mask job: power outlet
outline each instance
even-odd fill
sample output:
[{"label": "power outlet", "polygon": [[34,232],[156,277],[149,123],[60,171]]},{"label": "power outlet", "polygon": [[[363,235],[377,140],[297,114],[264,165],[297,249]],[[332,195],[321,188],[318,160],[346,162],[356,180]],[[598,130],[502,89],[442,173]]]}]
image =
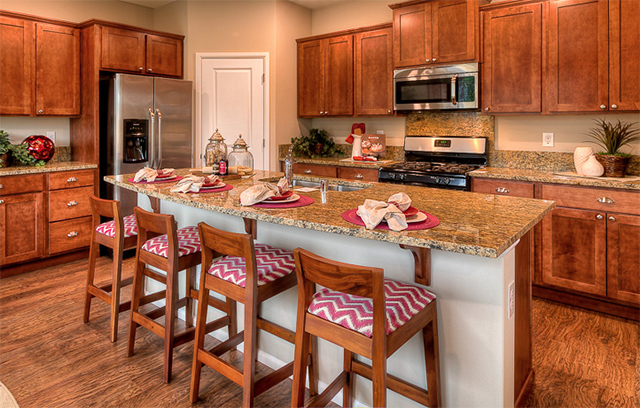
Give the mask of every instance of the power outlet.
[{"label": "power outlet", "polygon": [[384,130],[377,130],[377,134],[384,134]]},{"label": "power outlet", "polygon": [[542,146],[545,147],[553,147],[554,145],[554,133],[543,132],[542,136]]},{"label": "power outlet", "polygon": [[47,136],[55,145],[56,139],[56,132],[54,131],[47,131]]},{"label": "power outlet", "polygon": [[514,316],[515,312],[515,282],[511,282],[508,287],[508,295],[507,299],[508,305],[508,319],[510,319]]}]

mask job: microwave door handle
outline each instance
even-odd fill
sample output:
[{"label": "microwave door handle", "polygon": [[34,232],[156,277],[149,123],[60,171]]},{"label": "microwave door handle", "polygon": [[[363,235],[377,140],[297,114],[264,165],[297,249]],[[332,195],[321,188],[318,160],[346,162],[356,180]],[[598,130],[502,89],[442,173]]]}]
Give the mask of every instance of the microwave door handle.
[{"label": "microwave door handle", "polygon": [[451,102],[453,105],[457,105],[457,104],[456,83],[458,74],[454,74],[451,78]]},{"label": "microwave door handle", "polygon": [[150,132],[149,134],[150,138],[148,146],[148,167],[153,168],[157,167],[155,165],[156,155],[154,145],[155,147],[155,115],[152,108],[148,108],[150,118],[151,126]]}]

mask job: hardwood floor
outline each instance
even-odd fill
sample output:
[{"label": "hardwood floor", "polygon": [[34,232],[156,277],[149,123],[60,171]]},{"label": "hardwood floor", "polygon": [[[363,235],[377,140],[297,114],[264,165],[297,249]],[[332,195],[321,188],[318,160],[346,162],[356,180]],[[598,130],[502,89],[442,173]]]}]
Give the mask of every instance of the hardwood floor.
[{"label": "hardwood floor", "polygon": [[[83,291],[87,261],[77,261],[64,265],[40,270],[0,280],[0,379],[11,391],[22,408],[39,407],[191,407],[188,398],[193,343],[188,343],[177,348],[174,355],[173,381],[169,384],[162,383],[162,340],[144,329],[138,330],[135,356],[126,358],[126,344],[128,313],[121,314],[118,343],[109,342],[109,312],[106,303],[94,301],[90,324],[82,324]],[[637,323],[534,298],[533,319],[534,366],[536,371],[534,388],[526,407],[638,407],[640,400],[640,337]],[[241,388],[206,367],[202,374],[201,399],[195,406],[241,407]],[[290,404],[291,381],[287,380],[256,399],[256,405],[263,407],[284,407]],[[97,270],[98,279],[108,279],[110,261],[101,257]],[[132,274],[133,258],[125,261],[125,277]],[[271,371],[260,363],[258,371],[262,374]],[[230,357],[240,363],[239,352]],[[128,299],[130,294],[127,287],[123,298]],[[217,342],[208,338],[209,347]]]}]

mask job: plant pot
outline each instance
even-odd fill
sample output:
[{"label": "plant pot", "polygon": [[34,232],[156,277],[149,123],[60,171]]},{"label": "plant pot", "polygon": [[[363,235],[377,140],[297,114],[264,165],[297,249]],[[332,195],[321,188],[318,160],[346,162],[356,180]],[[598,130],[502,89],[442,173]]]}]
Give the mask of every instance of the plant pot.
[{"label": "plant pot", "polygon": [[12,157],[11,156],[11,152],[7,152],[7,153],[0,155],[0,168],[3,168],[8,167],[11,165],[11,161]]},{"label": "plant pot", "polygon": [[595,155],[597,161],[601,163],[604,168],[604,177],[624,177],[628,164],[630,157],[625,157],[609,155],[599,155]]}]

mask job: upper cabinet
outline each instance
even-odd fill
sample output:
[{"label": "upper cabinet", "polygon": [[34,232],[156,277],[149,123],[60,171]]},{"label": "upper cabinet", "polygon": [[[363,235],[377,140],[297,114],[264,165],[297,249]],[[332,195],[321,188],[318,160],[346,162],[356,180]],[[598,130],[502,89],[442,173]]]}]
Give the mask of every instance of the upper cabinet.
[{"label": "upper cabinet", "polygon": [[80,30],[69,24],[57,24],[30,20],[11,13],[0,14],[0,95],[0,115],[51,116],[75,116],[80,114]]},{"label": "upper cabinet", "polygon": [[182,77],[183,57],[183,41],[182,36],[175,36],[152,34],[120,27],[101,26],[102,35],[101,44],[101,68],[110,71],[140,73],[151,75]]},{"label": "upper cabinet", "polygon": [[440,0],[431,2],[412,1],[389,6],[393,9],[393,26],[394,68],[404,67],[432,65],[438,65],[456,62],[467,62],[476,60],[478,0]]},{"label": "upper cabinet", "polygon": [[393,102],[392,81],[393,73],[392,58],[393,52],[392,29],[389,27],[381,29],[363,32],[355,35],[355,52],[356,56],[355,67],[355,116],[370,116],[393,115]]},{"label": "upper cabinet", "polygon": [[354,82],[353,65],[353,35],[343,35],[306,41],[298,40],[298,117],[347,116],[353,115],[353,86]]},{"label": "upper cabinet", "polygon": [[640,1],[609,0],[609,109],[616,110],[640,110]]}]

